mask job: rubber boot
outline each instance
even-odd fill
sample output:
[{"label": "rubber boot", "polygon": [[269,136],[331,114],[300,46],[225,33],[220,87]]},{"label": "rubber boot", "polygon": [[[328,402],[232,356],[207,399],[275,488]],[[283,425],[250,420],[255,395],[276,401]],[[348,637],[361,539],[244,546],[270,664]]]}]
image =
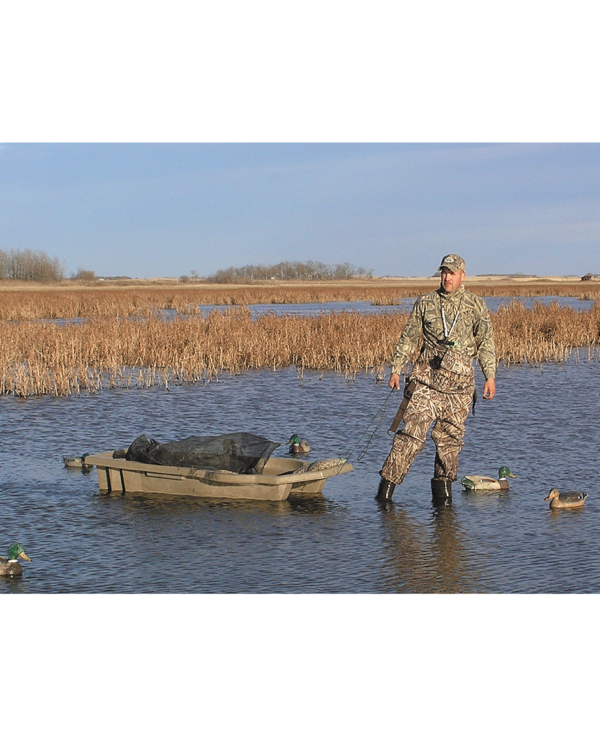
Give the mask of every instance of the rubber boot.
[{"label": "rubber boot", "polygon": [[452,482],[450,479],[442,478],[433,478],[431,481],[431,488],[433,497],[441,499],[446,498],[452,498]]},{"label": "rubber boot", "polygon": [[396,484],[382,477],[379,483],[376,499],[379,501],[390,501],[392,497]]}]

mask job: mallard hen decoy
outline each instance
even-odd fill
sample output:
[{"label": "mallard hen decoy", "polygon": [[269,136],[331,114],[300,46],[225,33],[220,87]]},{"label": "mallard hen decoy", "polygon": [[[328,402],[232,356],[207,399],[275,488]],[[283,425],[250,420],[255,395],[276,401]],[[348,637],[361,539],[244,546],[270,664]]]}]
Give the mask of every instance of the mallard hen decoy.
[{"label": "mallard hen decoy", "polygon": [[460,482],[466,490],[496,491],[499,490],[509,490],[509,485],[508,478],[517,478],[506,465],[498,470],[498,479],[489,476],[477,475],[469,475],[462,478]]},{"label": "mallard hen decoy", "polygon": [[330,458],[313,462],[307,466],[304,466],[291,472],[292,474],[296,474],[326,470],[333,467],[339,466],[343,466],[347,463],[347,458]]},{"label": "mallard hen decoy", "polygon": [[19,558],[23,560],[31,561],[20,544],[12,544],[8,550],[8,558],[6,559],[0,556],[0,576],[7,577],[14,577],[22,575],[23,569],[17,559]]},{"label": "mallard hen decoy", "polygon": [[557,488],[552,488],[549,493],[549,495],[543,500],[550,501],[550,509],[575,508],[581,507],[583,506],[588,495],[586,492],[566,492],[560,493]]},{"label": "mallard hen decoy", "polygon": [[293,434],[286,444],[290,446],[289,453],[294,454],[301,454],[310,452],[310,447],[307,441],[304,439],[301,440],[298,435]]},{"label": "mallard hen decoy", "polygon": [[63,460],[65,468],[75,468],[80,469],[84,472],[87,472],[93,468],[93,467],[85,463],[85,460],[89,453],[86,453],[81,456],[69,457],[63,456]]}]

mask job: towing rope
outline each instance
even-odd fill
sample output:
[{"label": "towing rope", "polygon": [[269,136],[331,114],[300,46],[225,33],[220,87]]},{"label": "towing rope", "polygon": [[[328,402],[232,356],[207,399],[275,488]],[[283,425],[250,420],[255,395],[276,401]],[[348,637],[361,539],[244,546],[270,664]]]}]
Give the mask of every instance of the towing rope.
[{"label": "towing rope", "polygon": [[379,421],[375,429],[371,434],[364,448],[355,461],[360,461],[365,456],[370,444],[385,418],[385,406],[394,392],[394,389],[391,389],[386,398],[377,410],[371,419],[357,442],[348,455],[344,464],[341,465],[337,473],[339,474],[346,463],[347,463],[358,447],[374,421],[380,416]]}]

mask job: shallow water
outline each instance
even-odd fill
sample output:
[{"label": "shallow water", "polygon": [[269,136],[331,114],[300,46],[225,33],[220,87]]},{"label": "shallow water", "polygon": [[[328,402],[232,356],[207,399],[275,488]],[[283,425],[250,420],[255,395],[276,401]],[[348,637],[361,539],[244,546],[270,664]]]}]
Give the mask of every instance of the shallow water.
[{"label": "shallow water", "polygon": [[[269,313],[280,315],[316,315],[329,312],[346,312],[351,311],[363,314],[371,314],[397,312],[410,312],[415,301],[415,297],[399,299],[396,305],[376,305],[363,301],[286,304],[266,304],[247,305],[252,315],[256,317]],[[490,311],[496,312],[500,306],[510,304],[513,300],[523,303],[525,307],[530,308],[536,303],[547,305],[555,302],[562,306],[567,306],[578,311],[589,310],[593,302],[572,297],[547,296],[549,297],[486,297],[485,301]],[[215,310],[224,311],[232,307],[206,305],[198,305],[199,312],[205,314]],[[176,314],[174,310],[164,310],[163,314],[172,317]]]},{"label": "shallow water", "polygon": [[[325,313],[354,312],[361,314],[371,314],[410,313],[415,301],[415,297],[399,299],[395,305],[377,305],[364,301],[344,301],[289,304],[252,304],[247,306],[253,320],[267,314],[284,315],[318,316]],[[528,309],[538,303],[545,305],[556,303],[562,306],[567,306],[576,311],[587,311],[594,305],[592,301],[569,297],[550,296],[546,297],[486,297],[485,302],[491,312],[497,312],[498,308],[514,301],[520,302]],[[71,318],[49,318],[33,321],[61,325],[86,323],[87,318],[75,317]],[[215,311],[224,312],[233,309],[243,309],[239,306],[209,305],[197,305],[198,314],[205,315]],[[157,313],[167,320],[172,320],[176,317],[185,318],[191,316],[181,315],[174,309],[160,309]],[[130,317],[131,320],[142,320],[146,318]]]},{"label": "shallow water", "polygon": [[[20,541],[31,558],[21,580],[0,580],[0,592],[23,593],[111,592],[252,593],[600,592],[600,494],[597,489],[597,452],[600,436],[597,408],[600,397],[600,362],[572,362],[562,365],[500,369],[496,399],[478,402],[475,417],[469,417],[460,473],[495,473],[500,465],[509,465],[517,476],[507,493],[466,493],[456,483],[451,506],[433,507],[429,488],[435,450],[430,439],[387,511],[374,502],[379,470],[392,442],[386,431],[400,398],[368,374],[348,382],[338,375],[305,374],[300,380],[295,371],[257,372],[206,384],[146,389],[105,391],[97,395],[62,398],[0,399],[4,424],[0,445],[2,516],[0,522],[0,546]],[[274,454],[285,455],[285,442],[294,431],[310,440],[310,460],[351,454],[355,472],[328,480],[322,496],[268,503],[99,496],[95,471],[88,475],[64,468],[61,457],[122,447],[144,432],[160,441],[237,431],[255,432],[283,444]],[[590,496],[582,510],[551,512],[543,499],[553,484],[561,490],[587,490]],[[360,461],[358,457],[379,422],[374,418],[383,404],[385,419]]]}]

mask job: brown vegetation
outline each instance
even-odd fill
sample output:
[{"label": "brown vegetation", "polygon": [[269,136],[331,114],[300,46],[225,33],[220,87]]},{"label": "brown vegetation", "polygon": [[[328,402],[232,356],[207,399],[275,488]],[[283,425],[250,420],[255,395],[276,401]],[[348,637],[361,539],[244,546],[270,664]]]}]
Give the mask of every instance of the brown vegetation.
[{"label": "brown vegetation", "polygon": [[530,308],[524,307],[522,303],[515,301],[506,306],[500,307],[497,313],[492,315],[497,357],[504,365],[529,363],[534,364],[552,361],[558,362],[567,360],[574,350],[584,349],[588,358],[595,357],[600,341],[600,306],[596,301],[589,310],[578,311],[567,307],[562,307],[555,303],[548,305],[537,304]]},{"label": "brown vegetation", "polygon": [[[111,282],[99,282],[96,286],[37,289],[3,289],[0,293],[0,320],[67,319],[77,317],[146,317],[158,314],[162,310],[172,310],[181,315],[197,315],[199,305],[229,306],[259,304],[292,304],[360,301],[382,306],[398,304],[403,298],[414,298],[436,287],[439,282],[431,279],[414,281],[373,282],[308,285],[304,284],[260,286],[241,286],[191,285],[184,284],[140,286],[135,283],[117,287]],[[469,290],[484,297],[516,297],[567,296],[589,300],[600,300],[600,284],[596,287],[582,281],[556,282],[538,280],[533,282],[503,281],[469,281]]]},{"label": "brown vegetation", "polygon": [[[24,397],[43,394],[62,395],[122,386],[133,387],[213,380],[223,372],[237,373],[255,369],[278,369],[295,366],[300,374],[307,370],[340,372],[350,379],[360,372],[383,373],[408,316],[403,313],[390,314],[329,313],[316,316],[279,316],[268,314],[253,320],[249,309],[239,308],[202,316],[178,317],[171,321],[152,315],[143,319],[127,319],[104,316],[62,325],[40,321],[0,323],[0,393]],[[594,355],[599,342],[600,306],[594,305],[590,311],[579,312],[556,304],[528,309],[516,302],[500,309],[493,317],[498,358],[506,364],[566,360],[574,349],[585,348],[589,356]]]}]

